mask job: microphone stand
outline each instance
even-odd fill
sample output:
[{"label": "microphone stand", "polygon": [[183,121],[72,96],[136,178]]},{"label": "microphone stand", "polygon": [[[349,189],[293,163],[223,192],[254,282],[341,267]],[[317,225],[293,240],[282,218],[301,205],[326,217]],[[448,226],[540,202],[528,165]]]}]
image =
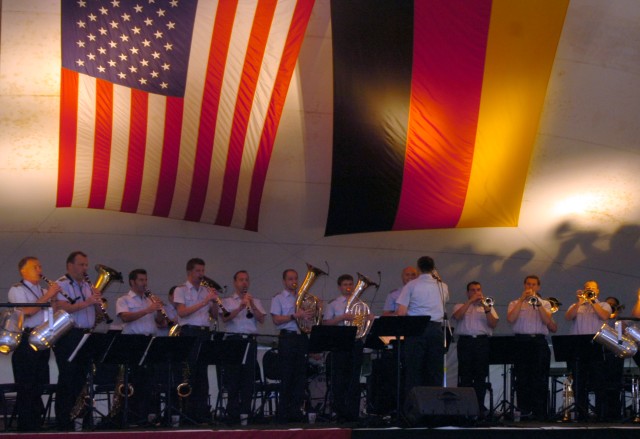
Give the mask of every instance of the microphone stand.
[{"label": "microphone stand", "polygon": [[446,309],[446,303],[444,295],[444,291],[442,279],[434,267],[432,274],[433,278],[437,281],[442,305],[443,313],[443,332],[443,345],[444,349],[443,362],[443,387],[446,388],[447,386],[447,356],[448,344],[447,333],[451,331],[450,325],[447,314]]}]

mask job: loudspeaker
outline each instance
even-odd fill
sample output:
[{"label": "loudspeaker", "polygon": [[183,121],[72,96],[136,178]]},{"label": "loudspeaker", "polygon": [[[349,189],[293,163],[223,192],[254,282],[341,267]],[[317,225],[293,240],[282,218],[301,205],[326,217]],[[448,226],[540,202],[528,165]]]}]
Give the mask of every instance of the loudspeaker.
[{"label": "loudspeaker", "polygon": [[461,425],[473,424],[479,415],[478,402],[473,388],[418,387],[413,387],[409,393],[405,402],[404,410],[407,421],[412,426]]}]

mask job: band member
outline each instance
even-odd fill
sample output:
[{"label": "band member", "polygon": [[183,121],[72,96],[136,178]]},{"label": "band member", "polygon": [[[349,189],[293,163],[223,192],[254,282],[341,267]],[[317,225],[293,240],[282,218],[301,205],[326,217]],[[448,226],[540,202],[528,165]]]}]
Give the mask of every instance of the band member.
[{"label": "band member", "polygon": [[57,306],[70,314],[76,326],[60,338],[54,347],[54,351],[59,372],[57,386],[55,409],[57,426],[61,431],[73,430],[73,419],[71,419],[71,412],[79,395],[86,383],[92,360],[78,355],[73,361],[69,362],[69,358],[80,342],[84,334],[94,327],[96,319],[96,313],[100,312],[101,296],[100,291],[90,285],[85,279],[89,263],[87,255],[80,251],[73,251],[66,260],[67,273],[57,281],[61,289],[60,293],[57,298]]},{"label": "band member", "polygon": [[[621,417],[620,394],[623,362],[616,361],[615,354],[601,346],[595,346],[592,355],[584,356],[570,366],[575,381],[576,403],[579,419],[584,420],[588,419],[589,410],[588,393],[590,389],[595,390],[596,402],[596,415],[601,420],[609,420]],[[572,322],[570,335],[594,335],[599,331],[603,323],[608,321],[612,313],[612,309],[609,303],[598,301],[599,289],[597,282],[589,281],[584,283],[583,290],[578,290],[576,295],[577,301],[569,307],[565,314],[565,318]]]},{"label": "band member", "polygon": [[[45,385],[49,383],[49,361],[50,353],[49,349],[38,351],[33,350],[29,345],[28,339],[31,330],[47,320],[47,314],[45,309],[38,307],[25,307],[20,308],[24,315],[22,340],[13,353],[11,358],[14,380],[17,386],[16,407],[18,431],[36,431],[40,429],[44,408],[41,397]],[[54,301],[61,288],[54,282],[44,291],[40,285],[42,272],[42,268],[38,258],[31,256],[26,256],[19,261],[18,267],[22,280],[11,287],[8,293],[8,300],[12,303],[44,303]]]},{"label": "band member", "polygon": [[557,325],[552,316],[550,302],[541,298],[539,292],[541,285],[539,277],[534,275],[529,275],[524,280],[524,289],[519,298],[509,303],[508,308],[507,320],[511,325],[518,343],[518,349],[514,363],[515,384],[518,406],[524,418],[542,420],[547,418],[547,404],[548,382],[551,355],[546,336],[557,331]]},{"label": "band member", "polygon": [[193,258],[188,261],[186,266],[187,276],[186,282],[175,289],[174,298],[181,328],[180,335],[196,337],[196,342],[187,360],[185,374],[189,375],[189,383],[192,390],[187,406],[187,415],[197,422],[207,422],[210,418],[210,409],[208,404],[209,386],[207,369],[209,365],[196,361],[202,343],[210,339],[210,320],[217,317],[218,309],[216,303],[218,295],[214,288],[200,285],[205,275],[205,262],[199,258]]},{"label": "band member", "polygon": [[279,332],[278,347],[278,362],[280,366],[281,387],[278,411],[278,417],[281,422],[296,422],[303,419],[302,407],[305,400],[307,362],[308,346],[309,341],[306,334],[301,333],[295,319],[309,319],[313,317],[311,310],[296,309],[296,304],[298,281],[298,273],[292,269],[285,269],[282,275],[284,289],[272,298],[270,312],[274,324]]},{"label": "band member", "polygon": [[[396,301],[400,294],[402,287],[399,287],[392,291],[387,295],[383,309],[383,316],[387,316],[394,315],[396,310]],[[417,270],[413,267],[407,267],[402,270],[401,277],[403,286],[418,276]]]},{"label": "band member", "polygon": [[226,339],[235,339],[246,340],[249,344],[248,349],[240,365],[235,364],[224,368],[224,380],[228,393],[227,414],[230,422],[247,422],[251,408],[251,403],[255,384],[257,357],[257,346],[255,335],[258,331],[258,324],[263,324],[266,314],[259,299],[255,298],[249,293],[250,279],[247,271],[243,270],[234,273],[234,292],[232,296],[224,299],[223,304],[229,315],[222,317],[228,335]]},{"label": "band member", "polygon": [[456,322],[456,332],[458,336],[457,348],[458,362],[458,386],[463,387],[473,387],[478,400],[481,416],[487,411],[484,405],[487,386],[486,382],[489,375],[490,354],[489,343],[489,337],[493,334],[493,330],[497,325],[499,317],[494,307],[487,303],[483,294],[481,284],[475,280],[467,284],[467,301],[454,306],[452,317]]},{"label": "band member", "polygon": [[423,334],[416,336],[410,336],[405,338],[405,396],[415,386],[442,386],[444,375],[444,366],[443,362],[445,351],[443,340],[442,324],[445,312],[444,305],[449,299],[448,286],[442,282],[435,268],[435,261],[430,256],[423,256],[418,259],[417,264],[420,275],[415,279],[407,283],[403,288],[396,302],[398,306],[397,315],[402,316],[429,316],[430,320]]},{"label": "band member", "polygon": [[[139,334],[151,336],[157,335],[160,327],[167,326],[162,313],[163,303],[154,297],[148,297],[144,294],[147,290],[148,279],[146,269],[136,269],[129,272],[129,278],[130,291],[116,301],[116,315],[123,323],[122,334]],[[155,376],[154,368],[150,365],[139,367],[134,364],[131,368],[130,381],[136,390],[129,400],[129,407],[138,420],[145,422],[148,418],[149,413],[158,413],[159,402],[157,392],[153,391]]]},{"label": "band member", "polygon": [[[330,352],[331,359],[329,364],[331,381],[330,387],[333,397],[332,404],[338,420],[355,421],[359,418],[360,400],[360,376],[363,357],[363,351],[364,345],[363,340],[356,340],[350,352]],[[354,277],[348,274],[339,275],[337,282],[340,295],[329,303],[324,312],[322,325],[344,325],[344,321],[354,321],[354,315],[346,312],[347,302],[354,289]]]}]

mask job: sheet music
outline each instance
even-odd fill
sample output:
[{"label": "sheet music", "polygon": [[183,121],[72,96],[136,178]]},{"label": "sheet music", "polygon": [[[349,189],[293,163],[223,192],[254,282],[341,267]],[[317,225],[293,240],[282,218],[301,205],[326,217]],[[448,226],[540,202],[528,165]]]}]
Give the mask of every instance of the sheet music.
[{"label": "sheet music", "polygon": [[72,362],[76,356],[79,351],[86,342],[91,334],[89,333],[85,333],[75,349],[70,356],[67,361]]}]

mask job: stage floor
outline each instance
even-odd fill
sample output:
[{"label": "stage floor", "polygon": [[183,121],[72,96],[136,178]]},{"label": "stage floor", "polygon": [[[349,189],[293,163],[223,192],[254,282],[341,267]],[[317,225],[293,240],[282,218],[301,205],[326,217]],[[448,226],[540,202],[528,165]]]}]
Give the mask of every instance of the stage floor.
[{"label": "stage floor", "polygon": [[632,422],[624,423],[507,422],[487,423],[477,423],[466,426],[449,426],[402,428],[382,424],[380,420],[373,419],[366,423],[339,424],[326,422],[320,422],[313,424],[261,424],[244,427],[232,427],[225,425],[194,425],[175,428],[157,427],[145,427],[111,430],[84,431],[71,433],[51,430],[38,433],[3,432],[1,437],[25,439],[33,438],[46,439],[60,439],[71,436],[76,439],[241,439],[348,439],[408,439],[429,437],[439,439],[482,439],[486,438],[511,439],[516,438],[585,439],[637,439],[640,435],[640,425]]}]

